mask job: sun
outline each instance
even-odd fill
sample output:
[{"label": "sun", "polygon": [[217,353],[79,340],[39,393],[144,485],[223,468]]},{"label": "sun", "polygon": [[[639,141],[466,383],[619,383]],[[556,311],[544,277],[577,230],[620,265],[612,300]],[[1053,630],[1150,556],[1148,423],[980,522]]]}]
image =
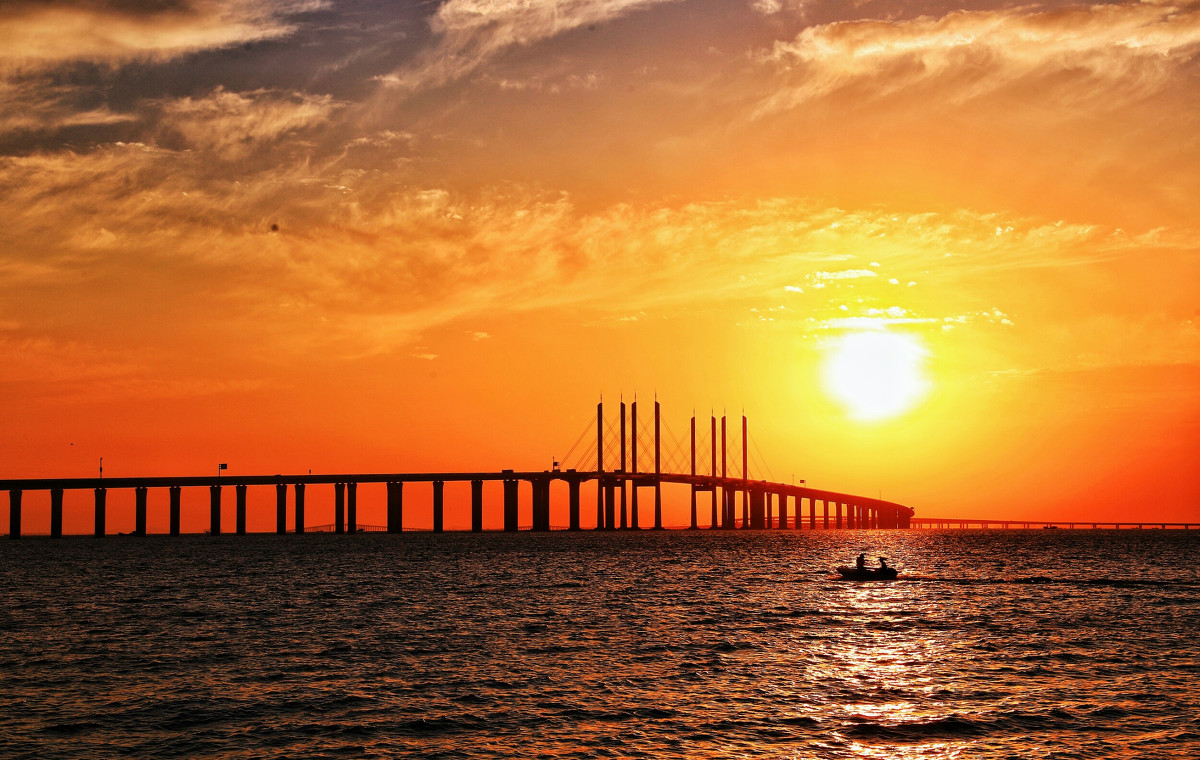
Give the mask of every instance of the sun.
[{"label": "sun", "polygon": [[886,420],[907,412],[920,403],[929,391],[930,384],[925,374],[924,365],[928,352],[919,338],[911,334],[893,333],[883,329],[848,333],[839,337],[831,344],[823,362],[822,378],[825,391],[844,407],[851,418],[865,422]]}]

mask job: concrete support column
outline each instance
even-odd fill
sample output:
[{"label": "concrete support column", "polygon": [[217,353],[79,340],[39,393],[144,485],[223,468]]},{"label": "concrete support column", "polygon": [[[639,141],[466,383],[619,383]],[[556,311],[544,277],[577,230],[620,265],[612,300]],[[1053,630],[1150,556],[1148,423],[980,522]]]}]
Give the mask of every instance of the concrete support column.
[{"label": "concrete support column", "polygon": [[[471,532],[482,532],[483,528],[483,481],[476,479],[471,481]],[[578,503],[576,503],[576,510],[578,507]],[[579,517],[576,512],[576,519]]]},{"label": "concrete support column", "polygon": [[134,535],[143,536],[147,533],[147,487],[135,487],[135,522]]},{"label": "concrete support column", "polygon": [[765,493],[766,505],[766,528],[771,529],[775,527],[773,508],[774,494],[770,492]]},{"label": "concrete support column", "polygon": [[629,528],[628,478],[622,473],[618,488],[619,492],[619,528],[624,530]]},{"label": "concrete support column", "polygon": [[388,533],[401,533],[403,529],[403,482],[399,481],[387,482],[387,516],[386,521]]},{"label": "concrete support column", "polygon": [[[573,531],[577,531],[581,529],[580,522],[580,480],[572,478],[568,483],[569,491],[569,530]],[[624,498],[624,482],[622,488],[622,498]]]},{"label": "concrete support column", "polygon": [[836,529],[843,529],[843,504],[839,502],[835,502],[836,514]]},{"label": "concrete support column", "polygon": [[210,535],[220,535],[221,531],[221,494],[222,486],[213,484],[210,488]]},{"label": "concrete support column", "polygon": [[180,534],[181,493],[181,487],[172,485],[169,489],[169,527],[170,535],[176,536]]},{"label": "concrete support column", "polygon": [[690,528],[694,530],[698,528],[697,495],[696,487],[691,485],[690,502],[690,513],[691,519]]},{"label": "concrete support column", "polygon": [[245,535],[246,531],[246,502],[247,486],[243,484],[235,485],[235,503],[236,535]]},{"label": "concrete support column", "polygon": [[[504,530],[507,532],[516,532],[519,526],[518,519],[518,492],[519,482],[515,480],[504,480]],[[598,498],[598,502],[602,503],[602,493]]]},{"label": "concrete support column", "polygon": [[816,530],[816,507],[817,499],[810,499],[809,526],[810,530]]},{"label": "concrete support column", "polygon": [[276,485],[276,533],[282,535],[286,533],[286,513],[287,491],[286,484],[280,483]]},{"label": "concrete support column", "polygon": [[744,489],[741,491],[742,501],[742,525],[743,529],[749,528],[751,524],[750,515],[750,493],[748,489]]},{"label": "concrete support column", "polygon": [[654,529],[659,530],[663,530],[662,515],[662,504],[661,483],[656,479],[654,487]]},{"label": "concrete support column", "polygon": [[640,529],[639,504],[638,492],[639,488],[637,481],[635,480],[631,482],[631,492],[630,496],[631,504],[631,516],[630,529]]},{"label": "concrete support column", "polygon": [[785,530],[788,526],[788,513],[787,506],[788,498],[787,494],[781,493],[778,496],[778,511],[779,515],[778,520],[778,527]]},{"label": "concrete support column", "polygon": [[[597,464],[596,471],[597,483],[596,516],[596,529],[599,530],[605,527],[603,483],[604,460],[603,427],[603,405],[602,400],[597,406]],[[506,506],[505,531],[509,530],[507,513],[508,505],[508,492],[506,489]],[[634,434],[636,442],[636,416],[634,422]],[[514,517],[512,530],[516,530],[516,518]],[[635,448],[634,456],[636,460],[636,448]]]},{"label": "concrete support column", "polygon": [[615,511],[616,507],[615,500],[615,483],[609,482],[604,487],[605,519],[605,523],[606,529],[611,530],[616,528]]},{"label": "concrete support column", "polygon": [[294,532],[302,535],[305,531],[305,483],[298,483],[294,485],[295,505],[295,523]]},{"label": "concrete support column", "polygon": [[335,491],[334,522],[334,532],[340,534],[345,532],[345,485],[342,483],[335,483],[334,487]]},{"label": "concrete support column", "polygon": [[106,488],[96,488],[94,492],[95,500],[94,529],[94,535],[102,538],[105,534],[106,510]]},{"label": "concrete support column", "polygon": [[830,526],[829,511],[829,500],[825,500],[823,504],[823,528],[828,530]]},{"label": "concrete support column", "polygon": [[357,482],[351,482],[347,484],[347,530],[351,533],[356,533],[358,529],[357,520]]},{"label": "concrete support column", "polygon": [[433,533],[439,533],[443,532],[444,522],[444,481],[433,481]]},{"label": "concrete support column", "polygon": [[855,529],[856,526],[854,512],[854,506],[846,503],[846,529]]},{"label": "concrete support column", "polygon": [[711,512],[710,525],[710,529],[716,529],[720,527],[720,524],[718,514],[718,489],[714,484],[710,489]]},{"label": "concrete support column", "polygon": [[58,538],[62,537],[62,519],[63,489],[51,489],[51,514],[50,527],[51,537]]},{"label": "concrete support column", "polygon": [[539,478],[531,481],[533,496],[533,531],[546,532],[550,530],[550,482],[548,478]]},{"label": "concrete support column", "polygon": [[21,532],[21,514],[22,492],[20,489],[9,489],[9,496],[10,512],[9,519],[10,524],[9,531],[9,538],[14,540],[20,538]]},{"label": "concrete support column", "polygon": [[758,489],[754,489],[748,492],[749,510],[749,524],[747,527],[757,530],[765,529],[765,495],[763,491]]}]

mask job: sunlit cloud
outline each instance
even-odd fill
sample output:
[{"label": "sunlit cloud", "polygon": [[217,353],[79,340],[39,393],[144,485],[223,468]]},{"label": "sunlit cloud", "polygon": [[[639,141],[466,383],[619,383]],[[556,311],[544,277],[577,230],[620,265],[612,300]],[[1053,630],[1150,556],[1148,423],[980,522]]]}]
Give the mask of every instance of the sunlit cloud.
[{"label": "sunlit cloud", "polygon": [[[1081,100],[1097,97],[1143,98],[1180,81],[1181,70],[1192,62],[1200,36],[1200,11],[1194,3],[1174,4],[1153,2],[1091,5],[1041,12],[1035,6],[993,11],[956,11],[940,17],[897,22],[877,20],[847,21],[808,27],[792,41],[778,42],[760,59],[786,75],[789,82],[760,105],[758,115],[789,109],[847,88],[868,84],[861,92],[879,97],[937,81],[937,103],[968,101],[1023,81],[1031,87],[1026,96]],[[1057,85],[1046,78],[1052,76],[1061,78]]]},{"label": "sunlit cloud", "polygon": [[[575,29],[607,23],[619,18],[672,0],[446,0],[429,21],[437,39],[435,46],[409,65],[381,79],[385,83],[409,90],[441,85],[458,79],[472,72],[493,57],[510,48],[530,46],[538,42]],[[509,86],[519,86],[510,81]]]},{"label": "sunlit cloud", "polygon": [[138,3],[77,0],[22,1],[6,3],[0,11],[0,74],[17,70],[37,70],[70,61],[91,61],[109,64],[120,64],[132,61],[163,61],[201,50],[217,48],[283,36],[295,28],[285,19],[290,15],[323,7],[321,0],[182,0],[160,3]]},{"label": "sunlit cloud", "polygon": [[163,103],[159,128],[163,133],[180,135],[187,147],[213,152],[226,159],[236,159],[261,148],[262,144],[273,141],[284,135],[323,123],[336,107],[329,96],[319,96],[300,93],[280,93],[261,90],[245,93],[229,92],[219,88],[207,96],[195,98],[187,97]]}]

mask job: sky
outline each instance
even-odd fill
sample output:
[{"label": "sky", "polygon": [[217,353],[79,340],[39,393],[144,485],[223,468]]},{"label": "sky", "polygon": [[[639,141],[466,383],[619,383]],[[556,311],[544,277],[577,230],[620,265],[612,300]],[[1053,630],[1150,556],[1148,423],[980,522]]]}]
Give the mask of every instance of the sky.
[{"label": "sky", "polygon": [[[0,477],[93,476],[167,474],[226,474],[548,469],[594,421],[596,401],[659,401],[672,432],[686,437],[691,415],[748,417],[759,476],[909,504],[920,517],[1200,521],[1200,3],[743,0],[154,0],[9,0],[0,6]],[[90,506],[68,502],[67,529],[90,530]],[[453,491],[449,528],[464,522],[463,491]],[[667,523],[687,523],[681,499],[671,496]],[[419,494],[408,501],[415,525],[424,519]],[[31,528],[49,520],[31,505]]]}]

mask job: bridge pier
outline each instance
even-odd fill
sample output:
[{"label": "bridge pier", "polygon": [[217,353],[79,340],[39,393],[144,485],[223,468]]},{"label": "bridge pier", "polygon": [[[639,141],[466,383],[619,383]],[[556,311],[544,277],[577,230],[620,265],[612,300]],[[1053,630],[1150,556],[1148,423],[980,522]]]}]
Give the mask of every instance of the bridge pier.
[{"label": "bridge pier", "polygon": [[401,533],[403,529],[403,481],[389,481],[386,485],[387,492],[386,515],[387,533]]},{"label": "bridge pier", "polygon": [[305,533],[305,483],[296,483],[294,487],[295,505],[295,524],[294,531],[297,535]]},{"label": "bridge pier", "polygon": [[334,512],[334,532],[339,534],[344,533],[345,509],[345,488],[343,483],[334,483],[334,490],[335,501]]},{"label": "bridge pier", "polygon": [[147,487],[135,487],[135,525],[134,534],[140,536],[146,535],[147,529]]},{"label": "bridge pier", "polygon": [[720,526],[718,515],[718,497],[717,488],[714,484],[709,490],[710,494],[711,510],[710,529],[718,529]]},{"label": "bridge pier", "polygon": [[765,527],[767,529],[771,529],[775,527],[774,523],[773,506],[773,499],[774,495],[770,492],[766,492],[765,495],[766,516]]},{"label": "bridge pier", "polygon": [[[482,532],[483,528],[483,481],[475,478],[471,483],[471,532]],[[576,522],[578,519],[578,502],[577,498],[578,494],[576,490],[576,499],[575,506],[576,512],[575,516]]]},{"label": "bridge pier", "polygon": [[351,533],[356,533],[358,529],[357,524],[357,501],[356,496],[357,486],[357,482],[349,482],[347,485],[347,530]]},{"label": "bridge pier", "polygon": [[620,495],[619,499],[620,505],[619,509],[620,513],[620,521],[619,526],[621,530],[629,529],[628,479],[622,476],[619,488]]},{"label": "bridge pier", "polygon": [[749,504],[749,528],[757,530],[761,530],[765,528],[765,495],[762,490],[755,488],[747,492]]},{"label": "bridge pier", "polygon": [[275,485],[276,491],[276,533],[283,536],[286,532],[286,484],[280,483]]},{"label": "bridge pier", "polygon": [[[516,532],[518,528],[518,481],[512,479],[503,481],[504,495],[504,532]],[[598,501],[602,506],[603,495],[599,493]]]},{"label": "bridge pier", "polygon": [[221,492],[222,486],[213,484],[210,488],[210,535],[220,535],[221,531]]},{"label": "bridge pier", "polygon": [[106,512],[106,488],[99,487],[94,490],[94,535],[102,538],[105,534]]},{"label": "bridge pier", "polygon": [[444,481],[433,481],[433,533],[439,533],[443,532],[444,520]]},{"label": "bridge pier", "polygon": [[243,484],[235,485],[235,504],[236,528],[235,530],[237,535],[245,535],[246,531],[246,502],[247,486]]},{"label": "bridge pier", "polygon": [[778,506],[779,520],[778,527],[785,530],[788,526],[788,515],[787,506],[788,496],[784,493],[780,493],[778,496]]},{"label": "bridge pier", "polygon": [[171,486],[169,489],[169,531],[171,536],[177,536],[180,534],[181,490],[181,486]]},{"label": "bridge pier", "polygon": [[[532,530],[539,532],[548,532],[550,528],[550,478],[537,478],[531,481],[532,490],[533,516]],[[610,485],[610,493],[612,489]]]},{"label": "bridge pier", "polygon": [[63,488],[51,489],[51,512],[50,529],[51,537],[56,538],[61,538],[62,532]]},{"label": "bridge pier", "polygon": [[823,522],[822,527],[827,531],[830,527],[830,518],[829,501],[827,498],[823,503]]},{"label": "bridge pier", "polygon": [[611,481],[604,486],[605,524],[605,530],[612,530],[616,528],[616,520],[615,483]]},{"label": "bridge pier", "polygon": [[21,519],[22,491],[19,489],[9,489],[9,520],[10,524],[9,531],[9,539],[14,540],[19,539],[21,535]]},{"label": "bridge pier", "polygon": [[[578,478],[573,478],[568,482],[569,492],[569,530],[578,532],[581,528],[580,511],[580,494],[581,482]],[[622,498],[624,501],[624,482],[622,485]]]},{"label": "bridge pier", "polygon": [[[639,485],[635,479],[631,483],[630,503],[631,513],[631,520],[629,525],[629,529],[640,530],[639,499],[638,493],[639,489]],[[635,456],[636,454],[636,444],[634,444]],[[633,418],[636,420],[636,410]],[[634,408],[636,409],[636,402]]]},{"label": "bridge pier", "polygon": [[816,530],[816,509],[817,499],[810,499],[809,522],[809,530]]}]

